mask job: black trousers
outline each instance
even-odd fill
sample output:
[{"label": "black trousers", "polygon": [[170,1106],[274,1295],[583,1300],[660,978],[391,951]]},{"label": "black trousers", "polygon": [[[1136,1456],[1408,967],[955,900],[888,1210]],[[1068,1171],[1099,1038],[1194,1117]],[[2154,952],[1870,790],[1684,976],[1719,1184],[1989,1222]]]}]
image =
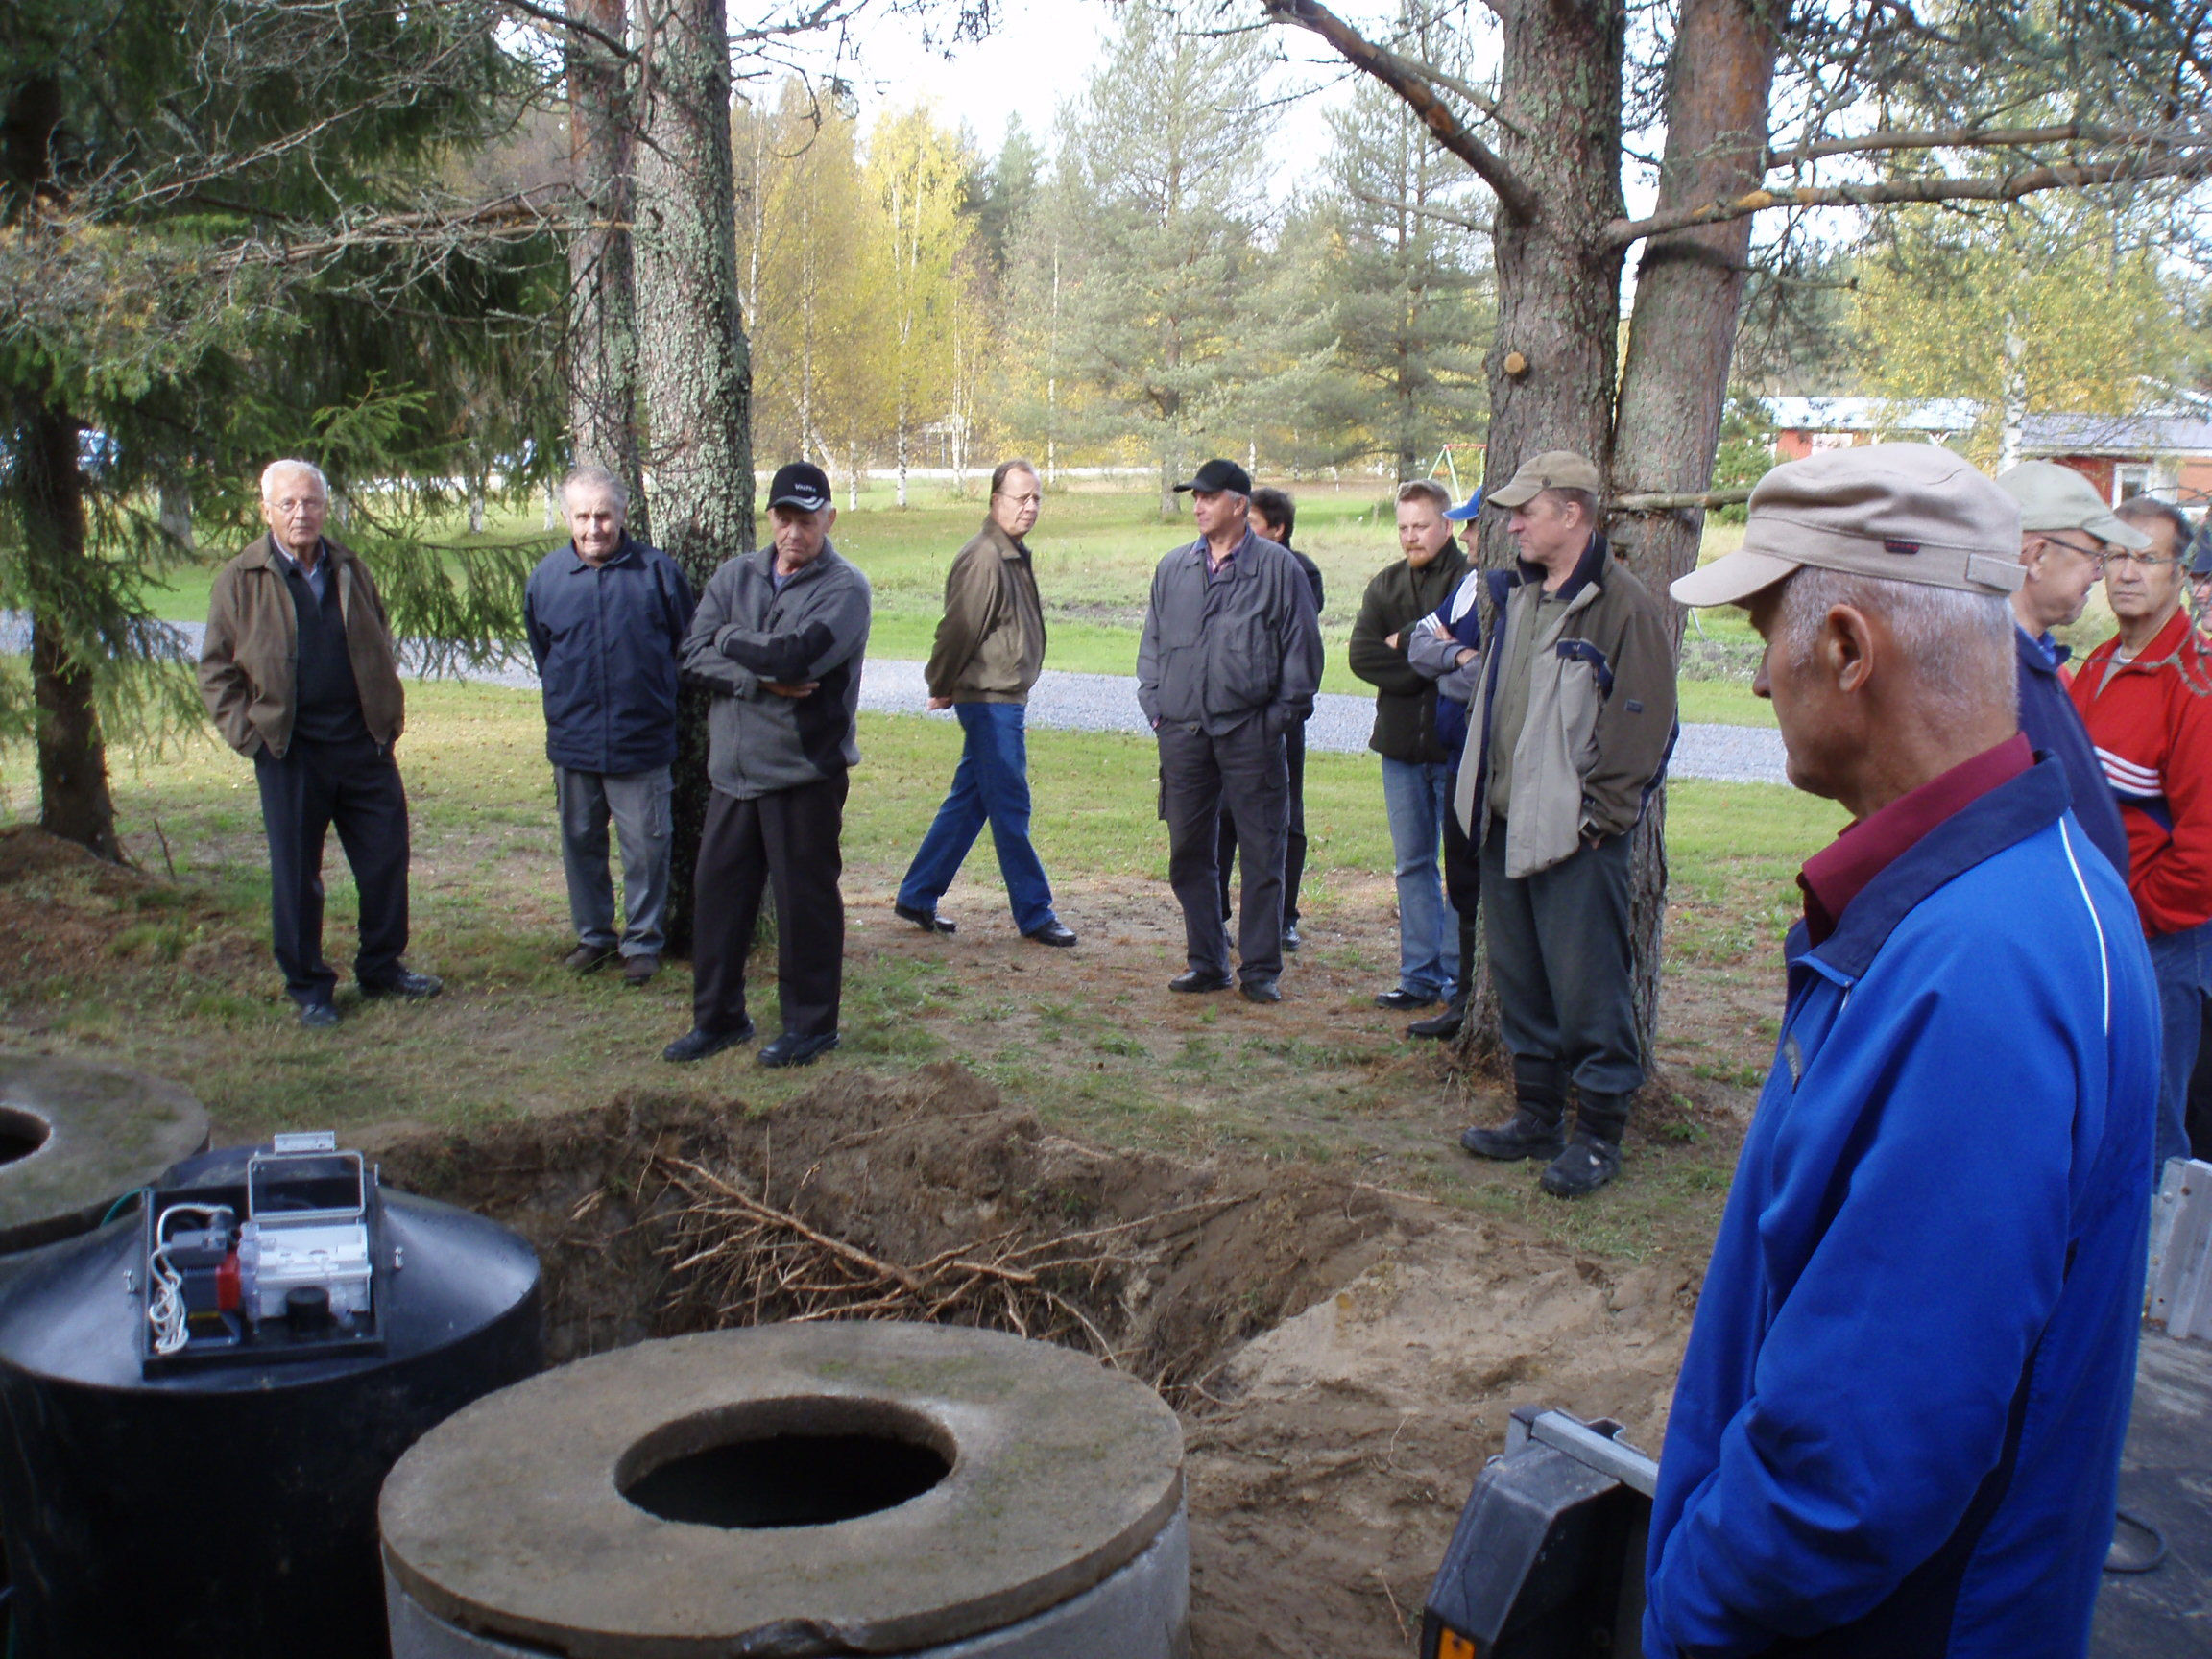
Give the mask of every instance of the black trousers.
[{"label": "black trousers", "polygon": [[[1283,880],[1283,922],[1286,926],[1296,925],[1300,915],[1298,902],[1307,850],[1303,806],[1303,775],[1306,747],[1303,722],[1285,735],[1285,748],[1287,777],[1288,812]],[[1216,845],[1221,917],[1225,923],[1232,913],[1232,890],[1237,841],[1234,821],[1225,813],[1219,819]]]},{"label": "black trousers", "polygon": [[325,894],[322,873],[326,833],[335,827],[359,894],[359,945],[355,975],[364,986],[387,983],[398,975],[408,940],[409,835],[406,799],[395,757],[365,733],[355,739],[333,743],[295,739],[281,759],[263,750],[254,758],[270,856],[274,954],[285,975],[287,993],[301,1005],[331,1000],[337,976],[322,955]]},{"label": "black trousers", "polygon": [[1185,915],[1188,965],[1196,972],[1224,975],[1229,972],[1228,941],[1219,907],[1218,836],[1221,820],[1229,821],[1243,865],[1238,945],[1242,977],[1247,981],[1274,979],[1282,971],[1283,877],[1288,804],[1287,771],[1284,743],[1266,733],[1262,716],[1257,714],[1216,737],[1192,723],[1163,724],[1157,731],[1161,768],[1162,815],[1169,828],[1169,881]]},{"label": "black trousers", "polygon": [[[1463,926],[1472,926],[1478,912],[1481,887],[1480,854],[1460,828],[1456,809],[1450,805],[1456,793],[1456,767],[1446,774],[1446,808],[1442,840],[1444,879],[1447,899]],[[1467,956],[1462,952],[1462,980],[1465,976]]]},{"label": "black trousers", "polygon": [[764,891],[773,885],[778,926],[781,1029],[804,1037],[835,1032],[839,1021],[844,928],[841,891],[841,821],[849,779],[842,770],[830,778],[742,801],[718,789],[711,794],[694,876],[694,1024],[715,1035],[741,1027],[747,1019],[745,971]]}]

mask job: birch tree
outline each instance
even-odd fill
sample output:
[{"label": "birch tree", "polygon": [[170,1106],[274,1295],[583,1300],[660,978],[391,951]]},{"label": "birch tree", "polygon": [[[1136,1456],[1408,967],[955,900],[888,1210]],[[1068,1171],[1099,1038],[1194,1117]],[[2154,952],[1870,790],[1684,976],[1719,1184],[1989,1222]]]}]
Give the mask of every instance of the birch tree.
[{"label": "birch tree", "polygon": [[908,506],[908,475],[915,426],[926,412],[946,408],[954,386],[959,269],[974,225],[961,211],[970,160],[957,135],[938,125],[924,106],[880,121],[868,141],[867,177],[883,235],[885,287],[882,311],[899,507]]}]

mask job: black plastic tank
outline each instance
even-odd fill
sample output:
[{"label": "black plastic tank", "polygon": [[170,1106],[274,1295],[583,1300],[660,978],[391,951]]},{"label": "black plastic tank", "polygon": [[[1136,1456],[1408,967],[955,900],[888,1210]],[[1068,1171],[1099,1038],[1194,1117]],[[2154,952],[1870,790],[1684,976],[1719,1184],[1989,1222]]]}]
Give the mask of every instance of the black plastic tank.
[{"label": "black plastic tank", "polygon": [[[270,1355],[249,1340],[212,1364],[156,1358],[148,1333],[149,1211],[0,1263],[0,1523],[12,1587],[11,1659],[101,1659],[163,1652],[223,1654],[228,1659],[383,1659],[389,1652],[376,1529],[376,1498],[386,1475],[419,1436],[471,1401],[531,1376],[542,1367],[538,1261],[522,1238],[493,1222],[433,1201],[376,1188],[372,1197],[374,1318],[349,1349],[325,1307],[314,1332]],[[246,1192],[249,1159],[269,1148],[222,1149],[176,1166],[157,1185],[157,1202]]]}]

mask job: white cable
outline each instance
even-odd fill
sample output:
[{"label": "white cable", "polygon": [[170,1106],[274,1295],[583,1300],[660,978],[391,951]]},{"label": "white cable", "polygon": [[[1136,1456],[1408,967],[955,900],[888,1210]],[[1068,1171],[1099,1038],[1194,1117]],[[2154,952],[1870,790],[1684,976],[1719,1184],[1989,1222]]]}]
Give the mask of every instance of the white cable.
[{"label": "white cable", "polygon": [[236,1214],[230,1207],[179,1204],[162,1211],[156,1224],[156,1246],[149,1257],[149,1297],[147,1314],[155,1334],[155,1349],[157,1356],[168,1357],[181,1350],[189,1340],[186,1307],[183,1300],[181,1277],[168,1259],[167,1232],[172,1219],[180,1214],[203,1217],[211,1231],[219,1226],[227,1231]]}]

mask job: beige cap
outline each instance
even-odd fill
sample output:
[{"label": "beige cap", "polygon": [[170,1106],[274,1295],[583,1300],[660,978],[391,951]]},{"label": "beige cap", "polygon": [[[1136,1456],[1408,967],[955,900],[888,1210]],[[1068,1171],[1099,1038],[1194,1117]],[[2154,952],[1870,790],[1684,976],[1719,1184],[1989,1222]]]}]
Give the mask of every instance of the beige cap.
[{"label": "beige cap", "polygon": [[1508,483],[1483,496],[1484,505],[1508,509],[1519,508],[1534,498],[1543,490],[1555,488],[1582,491],[1595,495],[1603,493],[1603,483],[1597,468],[1588,460],[1573,452],[1560,450],[1541,453],[1522,463]]},{"label": "beige cap", "polygon": [[2045,461],[2027,461],[1999,475],[1995,482],[2018,503],[2023,533],[2080,530],[2121,547],[2142,552],[2152,544],[2150,538],[2116,516],[2086,478],[2070,468]]},{"label": "beige cap", "polygon": [[1925,444],[1888,444],[1830,450],[1772,469],[1751,492],[1744,541],[1740,549],[1672,583],[1671,593],[1688,607],[1737,604],[1805,565],[2004,596],[2019,589],[2026,573],[2019,563],[2019,515],[2011,498],[1963,458],[1940,446]]}]

